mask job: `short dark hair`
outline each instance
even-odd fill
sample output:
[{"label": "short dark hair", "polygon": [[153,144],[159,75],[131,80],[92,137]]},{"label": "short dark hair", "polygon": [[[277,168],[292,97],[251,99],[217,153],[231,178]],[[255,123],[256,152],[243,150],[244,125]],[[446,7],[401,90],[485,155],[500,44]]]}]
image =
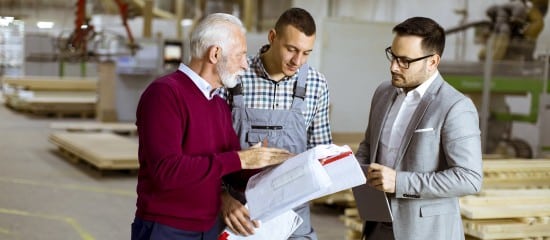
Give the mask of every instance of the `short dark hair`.
[{"label": "short dark hair", "polygon": [[275,32],[282,32],[284,28],[289,25],[293,26],[301,32],[302,32],[307,36],[312,36],[316,31],[316,27],[315,22],[313,18],[310,13],[305,10],[301,8],[291,8],[287,10],[280,16],[275,25]]},{"label": "short dark hair", "polygon": [[444,30],[438,23],[433,20],[429,18],[421,17],[412,17],[395,26],[393,29],[393,32],[400,36],[404,36],[409,35],[418,36],[422,38],[421,46],[423,51],[427,54],[431,53],[435,53],[442,56],[444,50],[445,44],[445,34]]}]

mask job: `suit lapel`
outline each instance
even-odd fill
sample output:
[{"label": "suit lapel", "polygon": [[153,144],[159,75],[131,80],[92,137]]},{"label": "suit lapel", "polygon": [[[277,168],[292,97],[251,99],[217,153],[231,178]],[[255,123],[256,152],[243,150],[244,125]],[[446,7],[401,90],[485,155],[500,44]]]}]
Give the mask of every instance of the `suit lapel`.
[{"label": "suit lapel", "polygon": [[[378,103],[376,108],[373,113],[384,113],[382,114],[376,114],[373,118],[374,122],[371,129],[377,129],[377,131],[372,133],[375,135],[371,142],[376,144],[372,150],[372,156],[377,156],[379,145],[380,139],[384,125],[392,105],[397,95],[397,90],[393,87],[389,87],[388,90],[384,94],[378,101],[384,101]],[[376,157],[370,157],[370,163],[376,162]]]},{"label": "suit lapel", "polygon": [[394,170],[398,166],[403,158],[406,151],[408,147],[413,135],[419,124],[423,118],[429,106],[435,98],[437,92],[441,86],[443,82],[443,80],[439,74],[426,91],[415,111],[413,114],[405,132],[399,149],[397,158],[394,164]]}]

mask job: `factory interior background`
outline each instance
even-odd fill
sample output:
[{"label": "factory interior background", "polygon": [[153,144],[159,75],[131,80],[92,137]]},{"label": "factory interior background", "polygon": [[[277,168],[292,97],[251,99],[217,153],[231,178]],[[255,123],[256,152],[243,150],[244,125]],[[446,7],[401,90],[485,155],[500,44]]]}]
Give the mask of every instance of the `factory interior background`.
[{"label": "factory interior background", "polygon": [[[330,120],[334,142],[339,145],[349,145],[354,151],[362,138],[367,125],[371,98],[377,85],[390,79],[389,65],[383,49],[391,45],[393,26],[409,17],[418,16],[430,17],[440,23],[447,33],[447,42],[439,69],[446,81],[473,100],[479,112],[484,154],[484,180],[482,193],[461,198],[461,212],[467,239],[550,239],[550,88],[549,83],[550,35],[550,18],[547,13],[549,0],[488,0],[484,1],[454,0],[284,0],[278,1],[256,0],[0,0],[0,239],[128,239],[135,210],[138,144],[135,124],[136,106],[142,91],[157,77],[175,70],[179,63],[189,60],[188,39],[190,30],[201,17],[213,12],[225,12],[240,17],[247,30],[248,55],[255,55],[261,46],[267,43],[267,33],[283,11],[291,7],[302,7],[312,14],[317,24],[316,43],[307,63],[326,75],[330,91]],[[321,239],[359,239],[362,226],[351,189],[311,201],[313,226]],[[500,8],[509,13],[506,19],[492,20],[486,13],[491,8]],[[495,30],[503,26],[519,29],[515,34]],[[512,18],[509,8],[522,12]]]}]

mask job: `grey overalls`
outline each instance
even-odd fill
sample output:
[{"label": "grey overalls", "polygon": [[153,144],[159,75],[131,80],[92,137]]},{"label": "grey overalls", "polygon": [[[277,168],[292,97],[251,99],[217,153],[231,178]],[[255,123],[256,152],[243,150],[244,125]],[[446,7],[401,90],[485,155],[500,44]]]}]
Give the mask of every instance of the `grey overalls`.
[{"label": "grey overalls", "polygon": [[[246,108],[243,100],[242,85],[240,84],[236,87],[230,90],[233,98],[232,105],[232,114],[233,126],[240,139],[241,148],[246,149],[262,141],[267,140],[268,147],[273,147],[282,148],[296,154],[302,153],[307,150],[307,128],[303,113],[305,109],[305,101],[304,101],[306,90],[305,86],[308,70],[308,65],[304,64],[299,70],[298,75],[298,80],[294,90],[293,101],[290,109],[258,109]],[[316,235],[311,227],[309,206],[307,202],[293,210],[301,216],[304,221],[289,239],[317,239]]]}]

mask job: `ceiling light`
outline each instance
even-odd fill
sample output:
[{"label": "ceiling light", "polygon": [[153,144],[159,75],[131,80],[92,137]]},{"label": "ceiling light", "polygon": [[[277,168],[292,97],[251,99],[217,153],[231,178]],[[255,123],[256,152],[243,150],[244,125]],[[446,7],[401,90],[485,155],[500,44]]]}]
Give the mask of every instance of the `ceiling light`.
[{"label": "ceiling light", "polygon": [[183,19],[181,22],[181,26],[183,27],[187,27],[192,25],[193,24],[193,20],[191,19]]},{"label": "ceiling light", "polygon": [[49,29],[53,28],[54,24],[54,22],[48,21],[38,21],[40,22],[36,22],[38,23],[36,24],[38,28],[43,29]]}]

